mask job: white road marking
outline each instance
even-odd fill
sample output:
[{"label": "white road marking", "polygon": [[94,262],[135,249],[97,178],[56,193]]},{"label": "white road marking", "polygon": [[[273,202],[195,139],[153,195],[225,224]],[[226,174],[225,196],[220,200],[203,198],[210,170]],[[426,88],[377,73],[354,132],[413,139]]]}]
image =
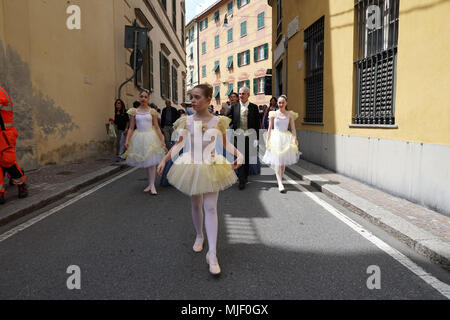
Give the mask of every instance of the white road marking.
[{"label": "white road marking", "polygon": [[0,243],[20,232],[26,229],[48,217],[61,210],[88,196],[93,193],[115,181],[120,179],[133,172],[139,168],[134,168],[117,176],[85,192],[62,204],[30,220],[19,225],[5,233],[0,236]]},{"label": "white road marking", "polygon": [[450,299],[450,286],[434,277],[397,250],[393,248],[351,219],[328,203],[321,199],[294,180],[291,176],[285,173],[286,182],[287,181],[337,218],[365,238],[396,260],[431,286],[448,299]]}]

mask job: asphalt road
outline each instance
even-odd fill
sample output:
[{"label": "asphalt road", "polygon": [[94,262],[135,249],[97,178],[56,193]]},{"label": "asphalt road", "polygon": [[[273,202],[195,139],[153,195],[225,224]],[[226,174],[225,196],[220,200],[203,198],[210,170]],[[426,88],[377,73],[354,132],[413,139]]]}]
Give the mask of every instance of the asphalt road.
[{"label": "asphalt road", "polygon": [[[287,194],[280,194],[277,189],[275,177],[269,168],[264,168],[262,176],[252,177],[246,190],[239,191],[237,185],[221,193],[219,199],[219,227],[218,256],[222,271],[221,277],[214,277],[209,274],[205,258],[206,250],[198,255],[191,250],[195,235],[190,213],[190,199],[172,188],[158,188],[159,194],[156,198],[142,192],[146,184],[144,170],[134,171],[4,240],[0,240],[0,299],[179,299],[183,300],[238,299],[248,300],[271,299],[447,299],[443,295],[410,270],[331,214],[302,191],[289,184]],[[309,189],[318,197],[355,220],[443,282],[450,283],[449,273],[418,256],[410,249],[319,193]],[[77,265],[81,273],[81,290],[69,290],[66,285],[69,277],[67,267]],[[369,266],[377,266],[380,271],[380,289],[368,289]],[[36,217],[73,198],[72,196],[36,213]],[[0,229],[0,236],[15,227],[8,226]]]}]

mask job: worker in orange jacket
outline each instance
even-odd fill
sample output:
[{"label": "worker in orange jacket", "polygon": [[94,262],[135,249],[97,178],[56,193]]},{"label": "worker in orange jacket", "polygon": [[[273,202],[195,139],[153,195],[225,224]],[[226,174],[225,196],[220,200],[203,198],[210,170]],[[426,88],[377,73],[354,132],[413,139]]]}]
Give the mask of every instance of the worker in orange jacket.
[{"label": "worker in orange jacket", "polygon": [[28,196],[28,192],[26,184],[26,177],[17,162],[16,152],[15,149],[18,133],[13,124],[13,103],[5,89],[0,86],[0,167],[2,171],[0,173],[0,204],[4,204],[6,191],[4,185],[4,177],[6,172],[10,178],[13,185],[18,185],[19,192],[18,193],[19,198],[24,198]]}]

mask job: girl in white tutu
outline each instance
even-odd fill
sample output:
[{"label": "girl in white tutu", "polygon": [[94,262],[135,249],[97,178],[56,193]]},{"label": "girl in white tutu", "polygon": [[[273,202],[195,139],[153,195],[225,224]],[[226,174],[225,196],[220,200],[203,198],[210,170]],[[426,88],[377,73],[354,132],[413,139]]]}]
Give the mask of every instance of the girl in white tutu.
[{"label": "girl in white tutu", "polygon": [[[185,194],[191,196],[192,214],[193,222],[197,235],[193,248],[194,252],[202,252],[204,240],[203,227],[203,207],[205,212],[205,224],[209,250],[206,256],[206,260],[211,274],[216,275],[221,273],[216,254],[216,248],[218,227],[217,204],[219,192],[231,186],[237,181],[237,177],[233,169],[237,169],[243,162],[243,156],[227,139],[226,132],[231,121],[228,117],[215,116],[208,111],[212,97],[213,89],[208,85],[198,85],[192,91],[192,106],[195,113],[188,117],[182,117],[175,122],[174,128],[179,135],[178,140],[157,168],[160,177],[169,158],[177,156],[186,144],[186,140],[189,141],[189,149],[176,159],[167,176],[170,184]],[[233,164],[229,163],[225,157],[217,153],[216,142],[220,141],[226,150],[237,157]]]},{"label": "girl in white tutu", "polygon": [[[266,151],[262,161],[274,167],[278,183],[279,191],[286,194],[286,190],[283,185],[282,181],[286,166],[297,163],[301,154],[298,149],[298,143],[296,135],[295,121],[298,117],[298,114],[292,111],[288,111],[287,108],[288,101],[286,95],[281,95],[278,100],[278,111],[271,111],[269,114],[269,126],[267,134],[265,135],[266,145]],[[287,131],[290,126],[291,132]]]},{"label": "girl in white tutu", "polygon": [[[149,182],[148,186],[143,192],[151,192],[152,196],[158,194],[155,187],[156,167],[164,157],[167,151],[162,133],[158,124],[158,116],[157,111],[149,107],[148,103],[149,99],[149,92],[146,90],[141,92],[139,98],[140,106],[137,108],[132,108],[127,112],[130,116],[130,128],[126,140],[125,146],[128,150],[125,154],[126,159],[126,163],[130,166],[142,168],[146,168]],[[135,124],[137,129],[135,131]]]}]

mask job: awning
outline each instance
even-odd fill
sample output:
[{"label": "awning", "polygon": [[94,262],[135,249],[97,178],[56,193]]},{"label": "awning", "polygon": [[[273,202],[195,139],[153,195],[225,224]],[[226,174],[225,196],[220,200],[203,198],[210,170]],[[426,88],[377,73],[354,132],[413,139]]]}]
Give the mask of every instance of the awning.
[{"label": "awning", "polygon": [[227,69],[233,68],[233,56],[232,56],[228,58],[227,68],[229,68]]},{"label": "awning", "polygon": [[219,61],[216,61],[213,69],[213,72],[217,72],[219,68]]},{"label": "awning", "polygon": [[233,86],[229,86],[228,90],[226,94],[226,96],[229,96],[233,91]]}]

